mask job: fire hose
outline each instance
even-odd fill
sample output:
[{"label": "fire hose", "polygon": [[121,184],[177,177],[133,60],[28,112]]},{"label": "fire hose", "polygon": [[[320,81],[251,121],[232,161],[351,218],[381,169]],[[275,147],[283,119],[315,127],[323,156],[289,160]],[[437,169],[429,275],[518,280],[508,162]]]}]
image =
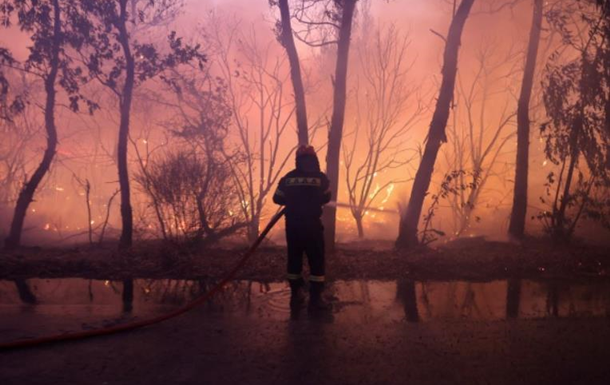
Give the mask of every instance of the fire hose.
[{"label": "fire hose", "polygon": [[245,264],[259,246],[270,231],[284,214],[284,208],[275,214],[256,240],[249,248],[237,263],[221,281],[208,291],[189,303],[169,313],[146,319],[125,324],[98,329],[64,334],[60,334],[24,340],[21,340],[0,344],[0,351],[4,351],[37,346],[59,342],[70,341],[124,332],[160,323],[181,315],[206,302],[216,294],[222,290],[225,285],[233,279],[237,273]]}]

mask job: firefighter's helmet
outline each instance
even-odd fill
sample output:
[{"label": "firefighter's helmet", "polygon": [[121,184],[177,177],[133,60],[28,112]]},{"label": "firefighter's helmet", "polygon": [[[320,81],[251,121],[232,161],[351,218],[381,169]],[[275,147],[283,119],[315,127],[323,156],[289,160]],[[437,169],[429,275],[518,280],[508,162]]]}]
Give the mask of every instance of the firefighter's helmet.
[{"label": "firefighter's helmet", "polygon": [[320,170],[319,160],[313,147],[308,145],[302,145],[297,149],[296,154],[296,169],[298,170],[312,172],[319,172]]},{"label": "firefighter's helmet", "polygon": [[297,149],[296,156],[296,157],[307,156],[307,155],[316,157],[316,153],[313,147],[314,146],[306,145],[302,145]]}]

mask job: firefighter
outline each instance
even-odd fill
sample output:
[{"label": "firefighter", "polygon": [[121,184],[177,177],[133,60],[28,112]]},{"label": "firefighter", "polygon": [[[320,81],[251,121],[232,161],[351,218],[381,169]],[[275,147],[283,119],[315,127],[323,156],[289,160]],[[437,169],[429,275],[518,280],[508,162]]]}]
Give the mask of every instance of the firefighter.
[{"label": "firefighter", "polygon": [[327,310],[331,307],[322,297],[325,278],[325,257],[323,227],[321,220],[322,206],[331,200],[329,181],[326,175],[320,171],[319,162],[313,146],[300,146],[296,153],[296,168],[285,175],[280,181],[274,195],[273,199],[276,204],[285,206],[285,221],[288,256],[287,276],[291,290],[290,306],[297,306],[304,302],[304,297],[302,290],[304,283],[302,275],[302,264],[303,252],[307,255],[310,272],[309,280],[310,286],[310,295],[309,308],[313,310]]}]

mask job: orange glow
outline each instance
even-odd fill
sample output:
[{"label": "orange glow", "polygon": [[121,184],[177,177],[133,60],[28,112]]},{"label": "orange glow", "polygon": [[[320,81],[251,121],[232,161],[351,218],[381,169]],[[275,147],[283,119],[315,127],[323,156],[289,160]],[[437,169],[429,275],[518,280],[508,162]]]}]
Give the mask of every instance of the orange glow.
[{"label": "orange glow", "polygon": [[[266,189],[265,184],[271,179],[269,171],[285,173],[293,167],[293,149],[297,142],[293,91],[284,50],[274,34],[276,14],[269,9],[268,1],[237,1],[187,0],[184,11],[168,27],[187,39],[201,42],[209,59],[203,72],[223,80],[213,86],[225,87],[232,106],[225,155],[247,150],[251,152],[251,164],[241,159],[236,172],[224,178],[231,181],[252,170],[251,186],[242,186],[235,203],[221,212],[236,221],[262,204],[261,224],[278,210],[272,202],[273,187]],[[415,0],[390,2],[373,1],[357,17],[367,17],[367,23],[356,23],[349,62],[348,93],[343,141],[344,147],[354,143],[355,165],[367,158],[367,141],[362,131],[356,136],[357,117],[364,109],[362,98],[373,91],[365,87],[367,72],[364,59],[357,56],[358,50],[372,49],[374,29],[395,24],[397,30],[408,37],[409,43],[401,69],[415,96],[398,114],[402,125],[419,101],[422,105],[421,114],[404,137],[393,141],[387,153],[394,151],[411,160],[402,165],[372,172],[371,190],[357,192],[371,200],[370,205],[363,205],[366,237],[392,239],[397,235],[398,208],[406,205],[425,141],[438,91],[444,42],[431,29],[445,36],[452,8],[442,1]],[[78,233],[75,239],[85,242],[89,225],[98,237],[104,225],[107,237],[116,237],[120,227],[120,194],[115,197],[108,212],[110,199],[118,188],[116,152],[119,115],[116,101],[101,87],[91,84],[82,91],[100,101],[101,109],[92,116],[71,114],[63,108],[56,111],[60,145],[51,171],[35,196],[36,207],[29,210],[25,225],[35,227],[49,243]],[[438,194],[444,174],[461,167],[472,172],[470,162],[478,150],[470,150],[470,141],[490,143],[499,120],[515,111],[525,44],[531,18],[529,2],[521,2],[516,8],[489,15],[480,13],[470,18],[465,29],[459,59],[459,77],[447,132],[449,140],[441,148],[424,210],[429,206],[431,195]],[[176,135],[179,97],[169,91],[167,85],[158,79],[138,86],[131,116],[130,141],[128,150],[134,223],[142,236],[161,237],[155,208],[142,185],[134,180],[156,161],[176,150],[201,151],[194,142],[182,140]],[[324,170],[332,101],[335,49],[312,48],[299,42],[298,47],[302,62],[312,141]],[[492,170],[473,213],[468,218],[480,217],[480,222],[472,220],[471,234],[503,235],[510,208],[516,140],[508,136],[505,146],[494,162],[483,163],[482,170]],[[544,142],[535,128],[545,117],[538,99],[533,111],[531,161],[530,192],[533,201],[544,193],[543,182],[539,183],[555,165],[543,158]],[[443,199],[434,218],[434,228],[456,234],[455,202]],[[32,175],[47,139],[40,133],[25,147],[23,175]],[[349,208],[337,209],[338,236],[342,241],[356,237],[356,224]],[[0,36],[0,46],[7,46],[24,57],[28,37],[16,30]],[[251,79],[273,72],[275,79],[263,81],[260,93],[283,83],[280,93],[260,101]],[[0,229],[6,231],[18,188],[24,176],[19,175],[10,190]],[[163,211],[169,231],[188,232],[193,226],[188,220]],[[349,204],[346,179],[346,161],[342,157],[337,202]],[[477,78],[480,60],[484,52],[488,52],[488,79]],[[286,116],[287,125],[279,141],[275,160],[269,152]],[[158,40],[158,29],[137,36],[143,42]],[[515,132],[515,118],[502,131],[502,138]],[[480,136],[468,132],[469,119],[482,130]],[[265,136],[260,122],[270,117],[278,118],[269,120],[270,134]],[[32,109],[33,123],[42,125],[41,111]],[[43,105],[41,93],[33,93],[32,106]],[[273,103],[284,106],[282,118],[270,107]],[[238,123],[243,124],[249,136],[244,140],[237,128]],[[0,143],[0,154],[8,152],[11,141]],[[92,185],[88,196],[82,185],[86,179]],[[471,87],[475,95],[471,101],[465,95]],[[68,100],[63,92],[58,103],[65,105]],[[264,113],[256,112],[262,102]],[[468,103],[472,105],[472,111],[465,110]],[[260,64],[260,73],[252,63]],[[477,97],[489,91],[487,98]]]}]

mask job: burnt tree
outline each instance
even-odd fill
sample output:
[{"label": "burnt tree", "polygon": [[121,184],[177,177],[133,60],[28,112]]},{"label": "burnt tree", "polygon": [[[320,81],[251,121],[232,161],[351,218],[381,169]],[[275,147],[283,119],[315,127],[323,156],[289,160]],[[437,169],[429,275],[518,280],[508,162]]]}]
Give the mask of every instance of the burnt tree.
[{"label": "burnt tree", "polygon": [[291,23],[291,15],[288,0],[279,0],[277,4],[280,10],[281,21],[278,24],[278,36],[283,47],[285,48],[290,65],[290,73],[293,86],[296,110],[298,141],[300,145],[309,144],[306,102],[304,88],[301,73],[299,57],[295,45]]},{"label": "burnt tree", "polygon": [[[327,167],[326,172],[329,179],[332,198],[337,201],[338,193],[339,175],[341,140],[342,141],[345,112],[348,62],[353,19],[357,0],[344,0],[342,4],[341,22],[338,36],[337,47],[337,55],[334,82],[333,103],[333,109],[329,131],[327,154],[326,159]],[[336,212],[337,208],[334,206],[326,206],[323,215],[323,222],[325,229],[325,243],[329,250],[333,250],[334,246],[336,229]]]},{"label": "burnt tree", "polygon": [[416,174],[409,202],[405,213],[401,219],[399,229],[399,235],[395,245],[399,248],[408,248],[418,244],[418,224],[422,209],[424,200],[429,187],[437,156],[441,144],[446,141],[445,131],[447,124],[456,79],[458,55],[462,32],[466,21],[470,13],[474,0],[462,0],[452,20],[446,40],[442,73],[442,81],[434,113],[432,119],[425,148],[421,162]]},{"label": "burnt tree", "polygon": [[524,235],[527,205],[529,151],[530,122],[529,115],[529,110],[538,50],[540,39],[543,10],[543,0],[534,0],[532,24],[530,31],[527,53],[517,111],[517,151],[515,177],[515,182],[513,196],[513,203],[508,233],[513,237],[520,238]]}]

